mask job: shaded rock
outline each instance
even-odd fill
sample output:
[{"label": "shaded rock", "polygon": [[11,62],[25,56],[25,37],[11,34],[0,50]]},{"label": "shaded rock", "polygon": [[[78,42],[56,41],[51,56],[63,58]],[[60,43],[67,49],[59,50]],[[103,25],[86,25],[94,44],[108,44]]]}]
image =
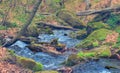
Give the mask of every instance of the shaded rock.
[{"label": "shaded rock", "polygon": [[86,27],[87,26],[83,25],[83,23],[78,19],[70,12],[66,10],[62,10],[58,12],[56,16],[67,23],[74,28],[78,28],[82,29]]}]

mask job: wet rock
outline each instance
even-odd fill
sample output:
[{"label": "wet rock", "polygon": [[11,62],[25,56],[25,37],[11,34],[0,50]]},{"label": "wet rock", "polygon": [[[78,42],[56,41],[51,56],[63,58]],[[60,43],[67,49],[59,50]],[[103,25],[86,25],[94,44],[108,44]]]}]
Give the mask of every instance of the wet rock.
[{"label": "wet rock", "polygon": [[80,57],[79,56],[75,54],[71,54],[68,58],[66,62],[64,63],[68,66],[73,66],[79,63],[80,63]]},{"label": "wet rock", "polygon": [[75,15],[74,15],[70,12],[66,10],[62,10],[58,12],[56,16],[67,23],[74,28],[78,28],[82,29],[86,27],[84,24],[83,26],[83,24],[80,20],[75,17]]}]

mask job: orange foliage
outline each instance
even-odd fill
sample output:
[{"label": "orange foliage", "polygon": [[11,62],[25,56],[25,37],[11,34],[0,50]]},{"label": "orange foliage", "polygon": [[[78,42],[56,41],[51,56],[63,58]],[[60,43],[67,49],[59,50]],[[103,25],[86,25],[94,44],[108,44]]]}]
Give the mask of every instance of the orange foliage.
[{"label": "orange foliage", "polygon": [[119,34],[115,32],[111,34],[109,34],[106,36],[106,40],[105,41],[109,43],[110,42],[116,43],[117,41],[117,39],[119,35]]}]

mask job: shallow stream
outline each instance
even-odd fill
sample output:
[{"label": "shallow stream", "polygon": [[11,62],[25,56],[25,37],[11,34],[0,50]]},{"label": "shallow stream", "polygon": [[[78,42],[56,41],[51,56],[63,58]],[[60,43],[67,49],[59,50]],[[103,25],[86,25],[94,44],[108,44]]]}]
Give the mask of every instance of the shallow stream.
[{"label": "shallow stream", "polygon": [[[9,47],[9,49],[14,50],[17,55],[23,56],[25,57],[34,59],[37,62],[39,62],[43,64],[45,70],[49,70],[58,68],[63,66],[64,65],[59,65],[66,60],[71,53],[66,53],[62,55],[60,55],[54,56],[46,53],[40,52],[35,53],[30,50],[25,46],[29,45],[21,41],[17,41],[17,42],[13,44],[13,45]],[[68,48],[72,48],[76,46],[75,45],[81,41],[81,40],[70,38],[68,35],[73,31],[67,30],[53,30],[54,34],[40,34],[38,37],[38,41],[41,42],[49,42],[53,39],[57,38],[60,43],[62,43],[66,44],[66,45]],[[83,64],[83,65],[76,68],[77,70],[78,68],[78,72],[77,71],[76,69],[74,72],[74,73],[78,73],[80,72],[83,73],[96,73],[94,72],[99,73],[112,73],[107,69],[106,69],[102,66],[99,64],[95,62],[88,62],[90,63]]]}]

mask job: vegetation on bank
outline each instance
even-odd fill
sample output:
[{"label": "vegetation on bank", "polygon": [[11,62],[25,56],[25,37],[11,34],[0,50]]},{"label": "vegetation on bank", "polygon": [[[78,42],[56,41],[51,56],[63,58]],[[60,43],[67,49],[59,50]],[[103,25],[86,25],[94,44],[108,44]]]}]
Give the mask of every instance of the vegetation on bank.
[{"label": "vegetation on bank", "polygon": [[[23,36],[28,37],[32,37],[36,38],[40,33],[44,33],[51,34],[53,33],[51,28],[47,27],[40,27],[35,24],[41,21],[49,24],[58,25],[62,25],[75,28],[80,30],[72,32],[69,36],[73,38],[79,39],[83,40],[78,44],[77,43],[75,48],[81,50],[76,54],[71,54],[65,63],[66,63],[67,66],[73,66],[83,61],[91,59],[96,59],[100,58],[109,57],[113,55],[112,50],[116,50],[117,48],[117,52],[114,53],[116,54],[120,49],[120,14],[118,13],[108,13],[95,15],[91,16],[79,17],[74,14],[79,11],[83,11],[86,9],[85,6],[84,0],[67,0],[63,3],[61,5],[61,0],[47,0],[43,1],[36,14],[31,24],[24,33]],[[20,0],[22,1],[17,1],[16,6],[11,7],[5,22],[3,25],[0,25],[0,30],[6,30],[10,28],[22,28],[23,24],[27,22],[28,17],[32,10],[34,2],[34,0],[28,1],[27,3],[27,0]],[[40,63],[33,61],[35,60],[30,59],[15,55],[13,51],[9,51],[9,52],[11,55],[11,57],[7,58],[10,59],[10,58],[14,60],[12,57],[13,57],[17,60],[15,61],[18,65],[19,63],[23,68],[27,68],[32,70],[35,71],[39,71],[42,73],[59,73],[55,71],[42,71],[40,70],[43,70],[43,65]],[[10,3],[9,1],[5,1],[5,3],[1,3],[0,10],[0,20],[2,21],[4,17],[5,15],[6,17],[6,10],[8,10],[10,6],[9,7]],[[99,9],[99,7],[98,3],[102,1],[98,0],[92,0],[91,5],[91,9]],[[59,44],[58,43],[57,47],[63,47],[63,45]],[[2,39],[0,36],[0,44],[2,43]]]},{"label": "vegetation on bank", "polygon": [[[36,72],[36,71],[40,71],[43,70],[43,65],[40,63],[36,62],[32,59],[27,58],[20,56],[16,55],[14,51],[12,50],[8,50],[9,55],[8,56],[6,59],[7,60],[11,59],[13,61],[17,64],[23,67],[24,68],[32,70]],[[14,60],[15,58],[15,62]]]}]

